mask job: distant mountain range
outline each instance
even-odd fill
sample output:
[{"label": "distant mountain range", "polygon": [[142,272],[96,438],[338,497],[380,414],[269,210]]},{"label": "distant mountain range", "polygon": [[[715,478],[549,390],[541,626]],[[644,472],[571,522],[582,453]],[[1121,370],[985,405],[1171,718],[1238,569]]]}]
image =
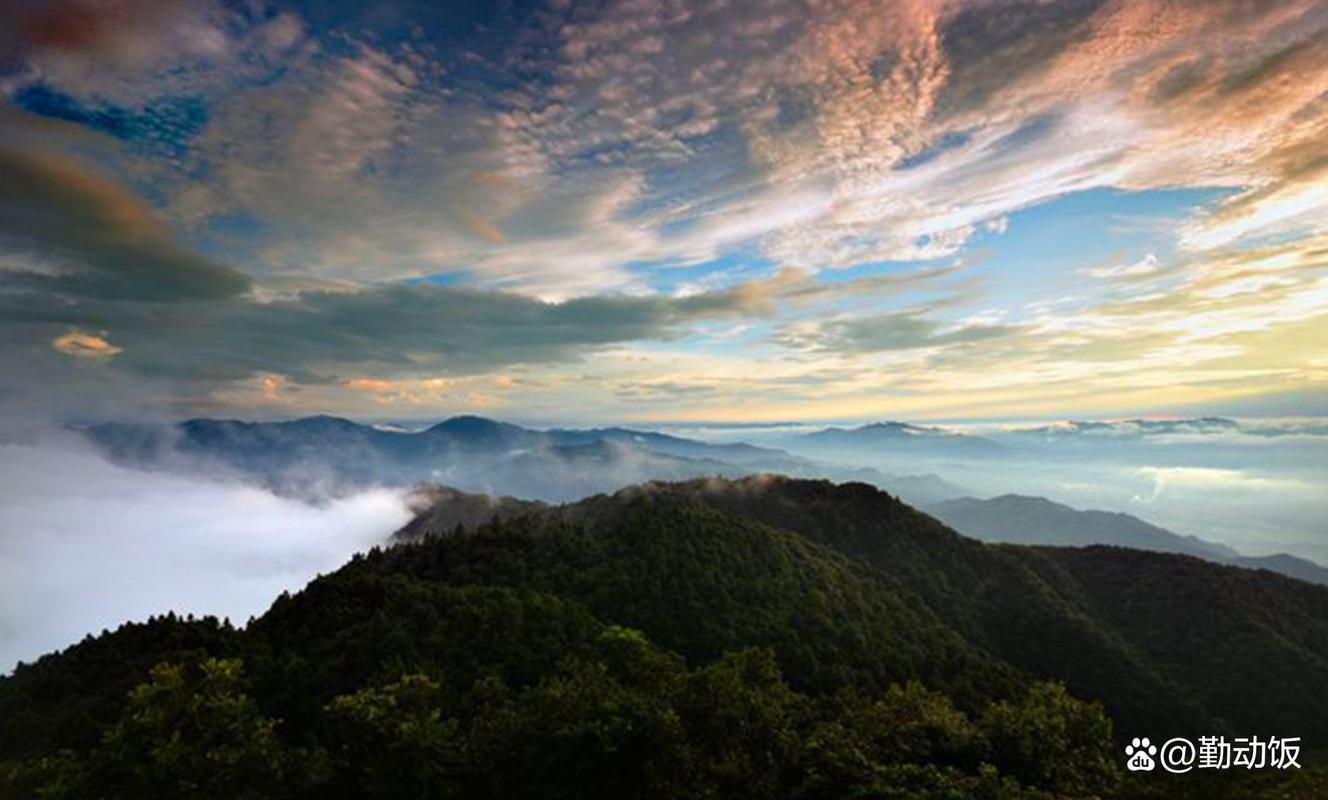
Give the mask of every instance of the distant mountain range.
[{"label": "distant mountain range", "polygon": [[791,446],[858,448],[910,448],[933,453],[954,452],[973,454],[998,454],[1019,446],[1080,441],[1099,444],[1114,440],[1124,441],[1237,434],[1269,438],[1294,435],[1313,436],[1328,436],[1328,425],[1311,421],[1271,423],[1244,422],[1222,417],[1197,417],[1172,419],[1069,420],[1039,425],[987,429],[980,435],[953,430],[939,426],[922,426],[899,421],[884,421],[853,427],[832,427],[786,438]]},{"label": "distant mountain range", "polygon": [[[933,459],[975,461],[1008,457],[1104,458],[1133,454],[1132,443],[1170,435],[1207,435],[1237,432],[1269,436],[1294,433],[1315,435],[1316,427],[1252,427],[1224,418],[1061,423],[975,435],[942,428],[892,421],[785,436],[775,442],[788,450],[742,443],[713,443],[655,432],[616,427],[539,430],[477,416],[457,416],[417,431],[365,425],[329,415],[279,422],[195,419],[177,425],[99,424],[80,429],[116,461],[140,467],[168,466],[185,472],[201,467],[241,473],[286,494],[315,494],[381,484],[443,483],[465,489],[562,501],[651,479],[676,480],[706,475],[739,476],[764,472],[867,482],[892,490],[910,502],[928,504],[972,493],[933,474],[910,474]],[[872,465],[889,465],[890,473],[877,472]]]},{"label": "distant mountain range", "polygon": [[903,469],[937,455],[958,459],[989,459],[1001,454],[1016,457],[1023,443],[1055,442],[1062,449],[1086,448],[1095,457],[1103,457],[1101,442],[1120,443],[1139,437],[1187,432],[1221,433],[1239,429],[1241,423],[1221,418],[1067,423],[1006,432],[1000,442],[939,428],[889,422],[798,435],[789,444],[819,459],[746,443],[713,443],[655,432],[616,427],[535,429],[477,416],[457,416],[416,431],[381,428],[331,416],[317,416],[281,422],[194,419],[177,425],[99,424],[80,430],[115,461],[138,468],[237,475],[287,495],[317,499],[374,486],[447,485],[463,492],[561,503],[652,480],[678,481],[701,477],[739,478],[762,473],[870,483],[932,513],[964,533],[989,541],[1077,546],[1103,544],[1191,555],[1226,564],[1267,569],[1314,582],[1328,584],[1328,570],[1308,560],[1284,554],[1251,558],[1223,546],[1168,531],[1128,515],[1072,509],[1041,498],[1010,495],[984,500],[932,473],[903,475],[836,463],[832,459],[863,462],[878,454],[900,455]]},{"label": "distant mountain range", "polygon": [[[1224,441],[1229,444],[1282,437],[1320,437],[1328,435],[1328,426],[1313,422],[1250,423],[1219,417],[1174,419],[1130,419],[1099,421],[1067,421],[1019,427],[987,428],[978,433],[897,421],[876,422],[853,427],[831,427],[807,433],[790,434],[771,440],[796,452],[875,463],[908,458],[977,460],[1027,456],[1102,459],[1138,453],[1134,448],[1141,444],[1179,448],[1210,448],[1213,442]],[[1194,451],[1194,458],[1203,457],[1207,452]]]},{"label": "distant mountain range", "polygon": [[897,421],[889,421],[848,428],[833,427],[799,436],[793,442],[797,447],[813,450],[860,452],[872,451],[879,455],[897,455],[920,454],[944,456],[987,457],[1000,455],[1004,450],[999,444],[984,438],[950,431],[942,428],[919,426]]},{"label": "distant mountain range", "polygon": [[332,416],[316,416],[281,422],[249,422],[197,418],[173,426],[109,423],[79,429],[114,461],[137,468],[237,474],[284,494],[315,498],[371,486],[449,485],[467,491],[557,502],[571,500],[649,480],[679,480],[707,476],[737,477],[769,471],[794,476],[866,481],[921,505],[969,493],[933,474],[894,476],[868,468],[842,467],[791,454],[785,450],[742,444],[716,444],[654,432],[617,428],[538,430],[477,416],[457,416],[418,431],[384,429]]},{"label": "distant mountain range", "polygon": [[1303,580],[1328,585],[1328,569],[1308,560],[1285,554],[1255,557],[1243,555],[1229,547],[1190,536],[1183,536],[1124,513],[1075,509],[1041,497],[1005,495],[989,499],[956,498],[925,506],[926,511],[960,532],[984,541],[1042,545],[1071,546],[1107,545],[1194,556],[1214,562],[1253,569],[1265,569]]}]

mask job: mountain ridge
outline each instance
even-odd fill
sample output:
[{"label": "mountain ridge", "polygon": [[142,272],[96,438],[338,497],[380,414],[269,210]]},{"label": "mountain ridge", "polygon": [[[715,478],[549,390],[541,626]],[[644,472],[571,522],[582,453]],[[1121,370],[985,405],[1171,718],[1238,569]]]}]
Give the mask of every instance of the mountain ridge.
[{"label": "mountain ridge", "polygon": [[794,441],[805,447],[845,450],[869,450],[875,448],[887,448],[893,452],[909,452],[920,449],[935,453],[961,454],[973,457],[996,456],[1006,449],[996,442],[981,437],[960,433],[937,427],[919,426],[898,421],[885,421],[866,424],[852,428],[834,427],[797,436]]},{"label": "mountain ridge", "polygon": [[[1073,689],[1108,681],[1111,690],[1085,691],[1088,696],[1128,692],[1151,684],[1153,694],[1164,695],[1184,678],[1172,669],[1136,660],[1141,644],[1110,630],[1097,630],[1092,620],[1109,600],[1081,588],[1086,577],[1077,570],[1097,559],[1138,558],[1133,550],[1095,545],[1080,548],[985,545],[956,533],[939,521],[870,486],[759,475],[734,480],[701,479],[677,483],[652,482],[541,512],[595,528],[600,511],[635,498],[657,496],[689,499],[745,519],[810,536],[892,575],[925,601],[930,608],[997,655],[1034,672],[1069,680]],[[1041,623],[1009,628],[1009,620],[1033,613],[1010,605],[1010,591],[1035,597],[1050,589],[1057,605],[1077,609],[1069,618],[1044,608]],[[1199,576],[1229,567],[1187,555],[1138,551],[1149,568]],[[1048,636],[1096,657],[1072,670],[1063,653],[1049,652],[1025,661],[1025,642]],[[1292,580],[1280,575],[1238,569],[1230,573],[1213,573],[1236,583]],[[1159,698],[1154,696],[1131,710],[1145,722]],[[997,574],[1007,587],[994,595],[985,588]],[[993,638],[989,631],[1004,628],[1010,632]],[[939,586],[935,576],[953,574]],[[1072,553],[1076,550],[1091,551],[1089,557]],[[1132,676],[1119,681],[1112,672]],[[954,565],[967,565],[954,574]]]},{"label": "mountain ridge", "polygon": [[964,491],[935,476],[888,475],[872,469],[821,463],[783,450],[742,443],[713,443],[621,427],[539,430],[474,415],[454,416],[418,431],[386,430],[337,417],[322,415],[278,422],[251,422],[195,418],[172,426],[110,423],[87,426],[77,429],[115,462],[137,468],[167,467],[182,473],[204,469],[253,479],[278,493],[317,498],[321,493],[343,493],[370,486],[453,485],[466,492],[514,495],[558,503],[652,479],[678,480],[709,475],[738,476],[763,472],[867,480],[894,487],[919,503],[963,495]]}]

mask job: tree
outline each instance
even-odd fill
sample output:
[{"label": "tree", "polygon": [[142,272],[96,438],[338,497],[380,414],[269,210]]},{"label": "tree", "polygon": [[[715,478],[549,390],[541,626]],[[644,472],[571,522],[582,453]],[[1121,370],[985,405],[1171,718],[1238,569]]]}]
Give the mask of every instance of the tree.
[{"label": "tree", "polygon": [[991,705],[983,716],[981,726],[989,742],[991,759],[1006,773],[1012,775],[1025,785],[1037,787],[1065,797],[1082,798],[1107,796],[1115,789],[1121,774],[1119,763],[1112,739],[1112,725],[1100,705],[1077,700],[1070,696],[1062,684],[1037,682],[1019,703],[1004,702]]},{"label": "tree", "polygon": [[765,649],[750,648],[724,655],[720,660],[691,673],[678,703],[686,725],[690,745],[694,748],[705,786],[715,798],[768,798],[782,795],[800,738],[795,723],[804,699],[786,686],[772,652]]},{"label": "tree", "polygon": [[485,699],[470,731],[480,780],[475,796],[571,798],[598,797],[660,799],[695,797],[683,726],[671,700],[686,673],[681,658],[653,646],[637,631],[610,625],[598,636],[594,657],[568,658],[554,673],[518,694],[506,694],[492,681],[479,686]]},{"label": "tree", "polygon": [[195,668],[165,662],[152,668],[149,681],[134,689],[119,720],[109,728],[88,762],[87,785],[98,796],[110,798],[189,798],[195,800],[265,800],[287,796],[309,779],[314,760],[302,752],[286,752],[276,736],[277,721],[265,717],[244,689],[242,661],[210,659]]},{"label": "tree", "polygon": [[426,676],[414,673],[386,686],[369,688],[335,698],[327,707],[328,728],[337,776],[333,783],[333,792],[348,797],[417,798],[445,798],[459,795],[466,755],[458,721],[443,718],[439,705],[440,683]]}]

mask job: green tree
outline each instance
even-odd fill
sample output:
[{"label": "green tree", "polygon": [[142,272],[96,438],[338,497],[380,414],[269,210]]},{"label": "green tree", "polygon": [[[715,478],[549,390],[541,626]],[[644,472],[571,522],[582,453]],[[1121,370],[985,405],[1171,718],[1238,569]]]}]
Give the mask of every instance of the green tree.
[{"label": "green tree", "polygon": [[81,797],[81,788],[84,784],[83,764],[72,751],[65,750],[51,755],[0,763],[0,798],[30,798],[34,800],[76,800]]},{"label": "green tree", "polygon": [[[844,796],[879,793],[887,786],[964,784],[954,778],[961,770],[976,771],[982,742],[978,731],[963,713],[955,709],[946,695],[931,691],[915,681],[902,686],[891,686],[883,695],[875,696],[856,689],[840,692],[829,705],[833,715],[815,725],[807,737],[803,753],[806,776],[800,793],[806,796]],[[929,769],[916,769],[925,764]]]},{"label": "green tree", "polygon": [[1070,798],[1104,797],[1111,794],[1119,782],[1121,770],[1112,738],[1112,725],[1100,705],[1072,698],[1061,684],[1037,682],[1018,703],[1003,702],[992,705],[982,717],[981,726],[989,742],[992,762],[1024,784]]},{"label": "green tree", "polygon": [[597,658],[572,658],[536,685],[512,696],[495,682],[485,682],[476,688],[484,697],[481,713],[470,728],[480,775],[484,775],[475,796],[571,798],[598,797],[633,798],[694,797],[682,724],[670,699],[685,672],[681,659],[652,646],[638,631],[609,626],[597,639]]},{"label": "green tree", "polygon": [[201,800],[264,800],[285,796],[310,779],[311,761],[305,753],[287,753],[276,736],[277,722],[264,716],[244,688],[242,663],[238,660],[209,659],[195,668],[166,662],[151,669],[149,681],[133,690],[119,720],[107,730],[88,764],[87,782],[94,796],[121,798],[186,798]]},{"label": "green tree", "polygon": [[691,674],[678,702],[702,776],[702,785],[711,796],[726,798],[770,798],[782,795],[800,738],[795,722],[804,698],[787,688],[771,650],[751,648],[724,655],[720,660]]},{"label": "green tree", "polygon": [[444,718],[439,706],[441,685],[427,676],[414,674],[382,687],[369,688],[335,698],[327,707],[328,727],[337,779],[333,783],[334,793],[347,797],[394,798],[444,798],[459,795],[466,755],[458,721]]}]

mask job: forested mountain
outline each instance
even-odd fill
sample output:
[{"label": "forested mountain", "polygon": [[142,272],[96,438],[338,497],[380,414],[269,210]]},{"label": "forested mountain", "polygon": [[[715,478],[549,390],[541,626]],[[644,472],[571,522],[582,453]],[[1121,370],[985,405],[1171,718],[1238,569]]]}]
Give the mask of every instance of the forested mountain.
[{"label": "forested mountain", "polygon": [[1178,556],[1102,547],[1064,548],[985,545],[866,485],[762,477],[645,485],[559,507],[496,500],[491,522],[471,498],[442,492],[414,524],[419,541],[374,551],[278,602],[241,632],[215,620],[160,618],[93,638],[0,679],[0,797],[411,797],[1016,798],[1309,796],[1321,774],[1311,770],[1273,786],[1281,774],[1126,777],[1119,739],[1217,733],[1300,735],[1310,747],[1328,734],[1328,588]]},{"label": "forested mountain", "polygon": [[387,430],[327,415],[280,422],[195,419],[176,425],[105,423],[80,429],[83,435],[116,463],[144,469],[166,469],[179,474],[214,473],[251,479],[279,493],[313,500],[372,486],[409,486],[421,483],[444,484],[468,492],[564,502],[650,480],[683,480],[705,476],[739,477],[764,472],[870,482],[922,504],[965,495],[965,491],[933,475],[889,475],[870,469],[823,463],[775,449],[740,443],[716,444],[647,431],[613,428],[538,430],[477,416],[456,416],[420,431]]},{"label": "forested mountain", "polygon": [[441,486],[420,487],[411,497],[411,503],[417,514],[393,536],[394,540],[415,541],[431,536],[450,534],[458,528],[472,530],[488,522],[507,519],[547,509],[547,505],[538,501],[529,501],[511,497],[468,493]]},{"label": "forested mountain", "polygon": [[1076,509],[1039,497],[1005,495],[989,499],[957,498],[926,506],[927,511],[962,533],[989,542],[1078,546],[1097,544],[1190,555],[1219,563],[1255,569],[1265,569],[1302,580],[1328,585],[1328,569],[1308,560],[1285,554],[1246,556],[1229,547],[1191,536],[1182,536],[1124,513]]}]

